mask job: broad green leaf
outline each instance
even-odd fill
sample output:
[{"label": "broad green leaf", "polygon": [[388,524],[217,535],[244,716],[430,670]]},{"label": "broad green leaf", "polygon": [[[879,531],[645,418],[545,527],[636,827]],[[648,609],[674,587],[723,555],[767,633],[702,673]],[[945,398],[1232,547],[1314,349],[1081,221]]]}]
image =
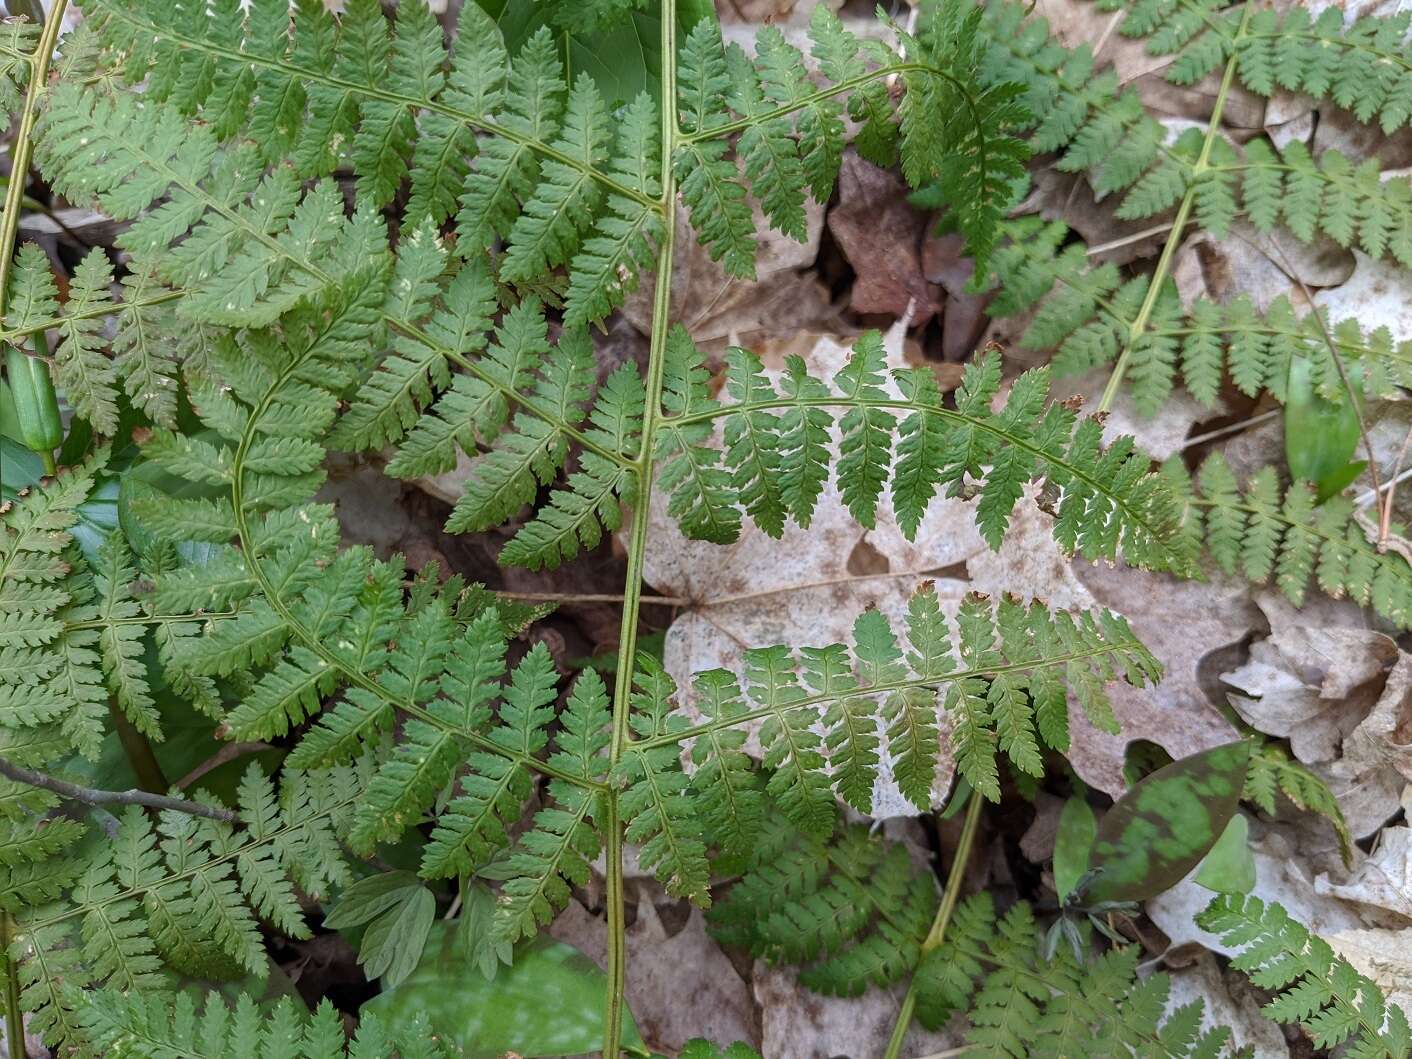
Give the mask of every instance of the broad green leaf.
[{"label": "broad green leaf", "polygon": [[1169,888],[1186,876],[1215,844],[1235,812],[1240,799],[1249,758],[1249,741],[1241,740],[1183,758],[1147,776],[1127,792],[1100,821],[1089,866],[1098,872],[1085,895],[1085,903],[1143,900]]},{"label": "broad green leaf", "polygon": [[[106,475],[99,479],[89,497],[78,509],[79,521],[69,530],[87,560],[96,562],[98,548],[119,522],[118,511],[119,481]],[[20,491],[36,483],[44,475],[40,456],[7,436],[0,436],[0,504],[14,499]]]},{"label": "broad green leaf", "polygon": [[392,988],[403,982],[415,971],[435,922],[435,897],[412,872],[394,871],[362,879],[344,892],[334,910],[325,920],[325,925],[337,929],[367,925],[360,943],[358,961],[370,979],[381,977],[385,988]]},{"label": "broad green leaf", "polygon": [[1083,797],[1074,796],[1066,802],[1060,815],[1054,853],[1054,877],[1056,890],[1061,902],[1072,892],[1089,867],[1090,856],[1097,829],[1097,818],[1092,808]]},{"label": "broad green leaf", "polygon": [[1220,838],[1201,863],[1195,881],[1204,887],[1218,893],[1242,894],[1252,892],[1256,881],[1256,865],[1249,845],[1248,820],[1242,813],[1235,813]]},{"label": "broad green leaf", "polygon": [[[661,73],[659,4],[654,0],[648,3],[646,11],[631,11],[620,21],[592,32],[561,28],[564,9],[570,10],[580,0],[476,0],[499,26],[511,56],[544,25],[552,30],[566,68],[566,79],[570,84],[579,73],[588,73],[610,106],[623,105],[645,90],[657,98]],[[678,0],[677,21],[681,37],[703,18],[717,18],[712,0]]]},{"label": "broad green leaf", "polygon": [[1307,356],[1291,357],[1284,419],[1287,462],[1293,479],[1314,482],[1320,501],[1341,491],[1359,474],[1365,464],[1351,462],[1360,440],[1358,407],[1348,395],[1336,403],[1317,393],[1312,380],[1312,363]]},{"label": "broad green leaf", "polygon": [[[595,1052],[602,1044],[607,976],[581,951],[542,935],[515,951],[513,965],[499,970],[494,979],[486,979],[467,958],[464,946],[457,943],[455,923],[439,922],[420,962],[410,978],[363,1005],[361,1011],[378,1014],[394,1037],[405,1029],[420,1011],[463,1059],[494,1059],[508,1052],[531,1058]],[[624,1049],[634,1055],[649,1056],[629,1011],[623,1010]]]}]

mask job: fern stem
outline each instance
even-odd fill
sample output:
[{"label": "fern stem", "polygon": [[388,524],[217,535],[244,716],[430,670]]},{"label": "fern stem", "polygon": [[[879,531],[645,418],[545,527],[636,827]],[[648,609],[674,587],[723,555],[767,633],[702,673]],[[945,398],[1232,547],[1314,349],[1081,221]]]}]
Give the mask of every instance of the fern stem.
[{"label": "fern stem", "polygon": [[0,342],[18,345],[26,338],[79,320],[102,319],[120,315],[125,311],[143,309],[179,300],[189,294],[185,289],[163,290],[160,294],[115,304],[106,302],[96,304],[86,309],[67,312],[63,315],[37,321],[12,329],[0,328]]},{"label": "fern stem", "polygon": [[109,713],[119,742],[140,788],[152,794],[160,794],[168,789],[169,785],[148,737],[137,729],[114,701],[109,699]]},{"label": "fern stem", "polygon": [[1148,321],[1170,272],[1172,264],[1194,206],[1202,176],[1208,171],[1210,156],[1220,132],[1220,125],[1227,99],[1235,77],[1240,52],[1239,45],[1244,36],[1253,12],[1253,4],[1247,0],[1237,32],[1231,43],[1231,50],[1212,110],[1200,153],[1153,274],[1137,316],[1131,326],[1129,336],[1105,387],[1098,409],[1101,414],[1110,409],[1131,360],[1133,351],[1146,330]]},{"label": "fern stem", "polygon": [[33,148],[33,132],[39,96],[44,89],[68,0],[56,0],[45,23],[34,54],[30,61],[29,79],[12,150],[11,178],[3,202],[3,215],[0,219],[0,320],[4,317],[8,304],[9,280],[12,269],[21,205]]},{"label": "fern stem", "polygon": [[[231,499],[242,553],[267,602],[298,640],[314,655],[346,676],[349,682],[363,689],[393,707],[419,719],[438,730],[449,730],[447,723],[414,703],[394,696],[377,681],[328,648],[321,638],[297,619],[287,602],[280,596],[250,542],[252,538],[244,495],[245,460],[250,446],[275,394],[305,366],[301,358],[288,365],[274,381],[259,404],[252,409],[232,461]],[[457,729],[454,734],[481,749],[513,761],[533,771],[597,792],[606,791],[606,785],[560,769],[532,755],[511,750],[478,733]]]},{"label": "fern stem", "polygon": [[[927,954],[943,942],[950,919],[958,902],[971,850],[978,832],[979,819],[985,800],[977,791],[972,791],[961,833],[942,900],[930,930],[922,944],[918,967]],[[904,998],[883,1059],[899,1059],[903,1043],[914,1013],[917,996],[917,984],[915,970]]]},{"label": "fern stem", "polygon": [[4,976],[5,994],[5,1020],[7,1055],[13,1059],[27,1059],[29,1053],[26,1047],[20,993],[17,961],[12,960],[10,949],[14,934],[14,920],[9,912],[0,913],[0,973]]},{"label": "fern stem", "polygon": [[840,691],[825,692],[780,704],[761,707],[696,725],[634,743],[634,747],[644,751],[663,746],[680,744],[686,740],[744,724],[763,718],[862,695],[873,695],[922,688],[936,688],[962,680],[989,678],[1008,673],[1029,673],[1055,666],[1063,666],[1071,662],[1114,654],[1138,643],[1134,640],[1111,643],[1092,650],[1058,655],[1048,658],[972,670],[955,670],[940,677],[920,678],[853,687]]},{"label": "fern stem", "polygon": [[[660,169],[662,236],[657,249],[652,323],[640,447],[635,461],[636,491],[633,499],[632,528],[627,554],[622,618],[614,686],[610,769],[617,766],[630,740],[628,728],[652,485],[651,463],[655,432],[660,416],[670,304],[677,194],[673,157],[681,136],[676,107],[676,0],[661,0],[660,17],[661,78],[660,83],[661,152]],[[605,897],[607,908],[607,989],[603,1059],[618,1059],[621,1045],[621,1028],[625,999],[626,933],[622,827],[616,790],[610,789],[605,799]]]}]

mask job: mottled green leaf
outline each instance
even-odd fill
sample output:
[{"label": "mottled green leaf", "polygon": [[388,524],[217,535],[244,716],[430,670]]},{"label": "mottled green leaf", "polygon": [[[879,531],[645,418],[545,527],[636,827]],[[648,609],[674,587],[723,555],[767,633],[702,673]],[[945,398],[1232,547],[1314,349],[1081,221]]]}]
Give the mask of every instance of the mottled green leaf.
[{"label": "mottled green leaf", "polygon": [[1089,866],[1098,872],[1085,895],[1086,903],[1142,900],[1168,889],[1188,874],[1216,843],[1237,809],[1249,760],[1249,742],[1241,740],[1178,760],[1144,778],[1124,795],[1100,821]]}]

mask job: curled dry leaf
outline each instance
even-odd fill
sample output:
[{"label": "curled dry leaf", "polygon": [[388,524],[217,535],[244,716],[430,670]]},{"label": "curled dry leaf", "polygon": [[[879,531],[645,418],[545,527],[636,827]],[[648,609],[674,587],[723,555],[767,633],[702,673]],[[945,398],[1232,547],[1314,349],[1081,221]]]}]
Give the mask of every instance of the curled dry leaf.
[{"label": "curled dry leaf", "polygon": [[873,165],[851,151],[845,155],[839,175],[838,203],[828,215],[828,228],[856,274],[849,306],[858,313],[880,313],[900,317],[910,312],[913,325],[924,325],[941,308],[941,290],[927,279],[923,266],[922,249],[929,218],[908,202],[906,185],[895,172]]},{"label": "curled dry leaf", "polygon": [[1220,678],[1235,689],[1227,698],[1244,720],[1263,733],[1290,739],[1292,754],[1326,781],[1337,798],[1354,836],[1369,835],[1398,810],[1404,779],[1395,766],[1399,762],[1412,773],[1412,763],[1394,748],[1407,711],[1412,669],[1389,636],[1367,627],[1365,614],[1351,603],[1313,598],[1299,611],[1274,592],[1260,592],[1255,598],[1270,625],[1270,635],[1251,644],[1249,660]]},{"label": "curled dry leaf", "polygon": [[1315,891],[1361,905],[1373,912],[1389,912],[1395,915],[1399,926],[1412,919],[1412,829],[1402,826],[1385,829],[1379,837],[1377,848],[1342,882],[1334,882],[1329,874],[1320,874],[1315,880]]}]

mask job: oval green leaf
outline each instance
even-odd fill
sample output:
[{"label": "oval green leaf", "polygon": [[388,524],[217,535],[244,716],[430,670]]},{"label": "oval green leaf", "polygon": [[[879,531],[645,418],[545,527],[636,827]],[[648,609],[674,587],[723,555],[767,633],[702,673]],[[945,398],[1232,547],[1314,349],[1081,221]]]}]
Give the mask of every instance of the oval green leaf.
[{"label": "oval green leaf", "polygon": [[1059,818],[1054,855],[1054,876],[1056,891],[1061,902],[1073,892],[1076,885],[1089,868],[1090,857],[1097,830],[1097,818],[1091,806],[1081,797],[1071,797],[1065,804]]},{"label": "oval green leaf", "polygon": [[[375,1012],[394,1037],[408,1029],[418,1012],[425,1012],[429,1023],[466,1059],[494,1059],[508,1052],[527,1057],[562,1056],[594,1052],[602,1046],[607,976],[585,955],[577,949],[542,935],[515,951],[512,966],[500,968],[494,979],[487,979],[468,958],[466,946],[457,942],[455,924],[439,921],[421,960],[409,978],[363,1005],[362,1012]],[[626,1007],[623,1013],[624,1049],[634,1055],[649,1054]]]},{"label": "oval green leaf", "polygon": [[1098,871],[1085,896],[1085,904],[1144,900],[1173,886],[1188,874],[1217,842],[1237,809],[1249,760],[1249,741],[1241,740],[1186,757],[1152,773],[1129,790],[1100,821],[1089,865]]},{"label": "oval green leaf", "polygon": [[1253,890],[1256,882],[1256,866],[1249,844],[1248,819],[1238,811],[1230,820],[1220,838],[1203,860],[1195,878],[1198,884],[1217,893],[1246,894]]},{"label": "oval green leaf", "polygon": [[1361,469],[1350,463],[1359,443],[1360,435],[1356,398],[1346,393],[1337,404],[1317,392],[1312,379],[1312,361],[1306,355],[1291,357],[1284,417],[1286,454],[1292,478],[1314,482],[1321,500],[1346,487]]}]

